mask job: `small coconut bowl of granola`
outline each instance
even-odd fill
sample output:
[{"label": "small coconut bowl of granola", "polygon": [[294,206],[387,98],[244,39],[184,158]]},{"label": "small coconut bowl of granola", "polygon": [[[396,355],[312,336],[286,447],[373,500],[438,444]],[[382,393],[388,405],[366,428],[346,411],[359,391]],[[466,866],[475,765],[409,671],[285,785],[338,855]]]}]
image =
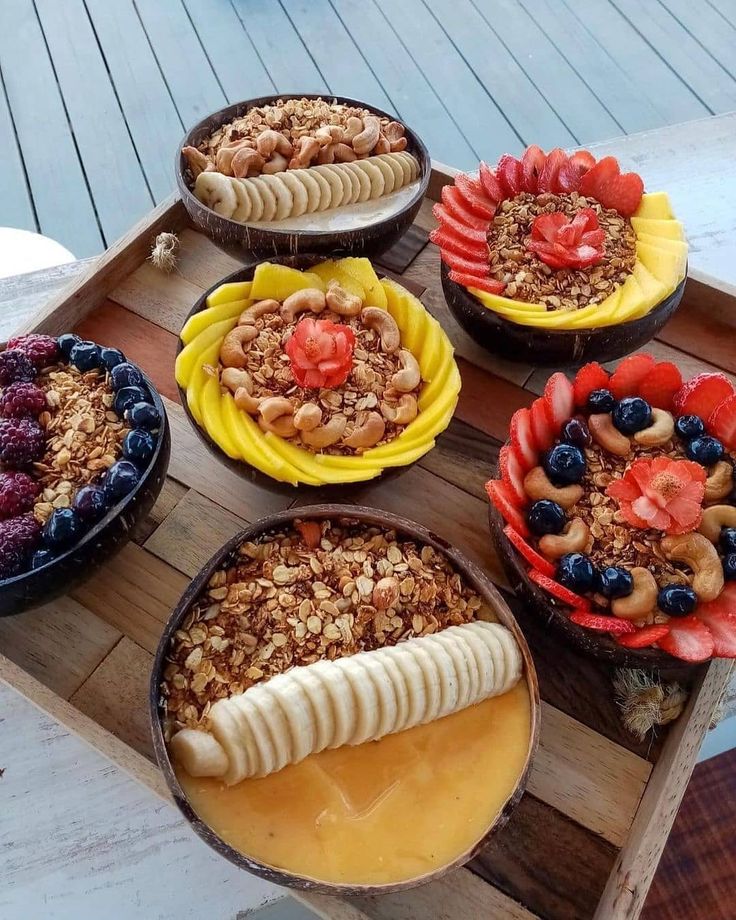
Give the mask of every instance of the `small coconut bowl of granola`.
[{"label": "small coconut bowl of granola", "polygon": [[195,224],[219,242],[243,245],[249,252],[264,255],[316,252],[377,256],[398,241],[416,217],[430,180],[431,162],[426,147],[417,134],[389,114],[357,100],[336,96],[301,95],[285,96],[272,95],[233,104],[204,118],[187,134],[177,152],[175,167],[177,184],[185,206]]},{"label": "small coconut bowl of granola", "polygon": [[687,245],[682,224],[675,219],[666,193],[644,193],[642,179],[635,173],[622,174],[613,156],[597,161],[587,150],[568,155],[558,149],[547,154],[531,145],[520,160],[504,154],[494,170],[482,162],[477,176],[459,173],[453,184],[442,188],[442,201],[433,208],[440,225],[429,237],[440,247],[442,287],[450,310],[461,325],[484,348],[509,359],[543,366],[578,365],[590,360],[607,361],[622,357],[649,341],[677,309],[683,294],[687,268]]},{"label": "small coconut bowl of granola", "polygon": [[378,276],[368,259],[353,257],[327,261],[313,254],[257,262],[226,277],[198,300],[181,330],[175,372],[187,418],[208,447],[237,473],[271,489],[347,487],[407,468],[432,448],[453,417],[461,383],[450,340],[419,300],[397,283]]},{"label": "small coconut bowl of granola", "polygon": [[170,451],[170,436],[164,406],[150,380],[117,349],[102,347],[71,334],[54,337],[36,333],[12,338],[0,356],[0,616],[18,613],[68,592],[129,541],[132,529],[150,510],[163,485]]},{"label": "small coconut bowl of granola", "polygon": [[538,740],[540,708],[536,674],[525,640],[509,609],[487,576],[442,538],[409,521],[372,509],[341,504],[287,510],[255,523],[223,546],[193,580],[165,627],[152,668],[150,708],[155,754],[173,797],[195,832],[213,849],[236,865],[277,884],[340,896],[380,894],[432,881],[468,861],[504,824],[523,793]]}]

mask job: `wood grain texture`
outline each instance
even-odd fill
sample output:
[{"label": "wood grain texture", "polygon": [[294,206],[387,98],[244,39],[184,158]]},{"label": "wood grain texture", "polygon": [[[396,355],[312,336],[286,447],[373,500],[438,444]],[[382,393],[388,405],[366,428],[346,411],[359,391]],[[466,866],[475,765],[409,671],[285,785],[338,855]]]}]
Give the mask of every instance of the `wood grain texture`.
[{"label": "wood grain texture", "polygon": [[421,467],[454,484],[475,497],[485,501],[487,497],[484,486],[489,477],[489,471],[497,461],[500,442],[461,420],[456,416],[442,435],[438,438],[434,449],[424,456],[418,463]]},{"label": "wood grain texture", "polygon": [[151,535],[167,516],[173,511],[177,504],[187,493],[187,488],[168,476],[154,506],[148,516],[137,525],[132,535],[132,539],[137,543],[142,545]]}]

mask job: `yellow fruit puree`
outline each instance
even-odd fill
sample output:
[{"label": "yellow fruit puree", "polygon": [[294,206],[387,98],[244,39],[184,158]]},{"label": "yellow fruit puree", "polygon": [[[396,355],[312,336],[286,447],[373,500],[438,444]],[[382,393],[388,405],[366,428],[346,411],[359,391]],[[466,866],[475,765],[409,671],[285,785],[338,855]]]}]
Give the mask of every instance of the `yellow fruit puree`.
[{"label": "yellow fruit puree", "polygon": [[509,692],[434,722],[369,743],[322,752],[261,779],[250,779],[228,788],[216,779],[193,778],[180,769],[177,776],[192,807],[204,822],[237,851],[268,865],[317,880],[345,884],[389,884],[419,877],[452,863],[481,839],[510,796],[524,768],[530,740],[531,714],[527,683],[523,679]]}]

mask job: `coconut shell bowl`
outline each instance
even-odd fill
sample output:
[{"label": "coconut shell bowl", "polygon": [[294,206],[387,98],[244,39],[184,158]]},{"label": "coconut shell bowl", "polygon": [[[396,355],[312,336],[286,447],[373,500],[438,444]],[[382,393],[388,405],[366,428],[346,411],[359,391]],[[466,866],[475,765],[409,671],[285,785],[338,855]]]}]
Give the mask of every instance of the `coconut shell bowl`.
[{"label": "coconut shell bowl", "polygon": [[394,281],[378,276],[368,259],[359,256],[327,261],[316,255],[280,256],[266,262],[256,262],[228,276],[195,303],[181,331],[175,374],[188,419],[206,446],[239,475],[273,490],[343,489],[404,470],[431,449],[452,418],[461,383],[449,338],[419,300]]},{"label": "coconut shell bowl", "polygon": [[[150,713],[156,758],[175,802],[197,835],[228,861],[276,884],[339,896],[382,894],[425,884],[466,863],[502,828],[523,794],[538,742],[540,706],[536,673],[525,639],[506,603],[484,573],[438,535],[395,515],[359,506],[317,505],[304,509],[289,509],[256,522],[224,545],[197,574],[167,622],[153,664],[150,687]],[[352,552],[358,547],[377,570],[368,590],[378,615],[389,603],[391,616],[405,624],[377,642],[372,628],[360,633],[358,609],[351,617],[349,607],[360,599],[333,586],[333,571],[317,575],[322,557],[340,561],[343,550],[358,569]],[[306,631],[298,615],[283,620],[265,595],[257,594],[232,617],[227,585],[235,580],[243,598],[253,583],[265,588],[264,574],[279,580],[279,604],[315,607],[306,620],[312,630],[322,616],[320,633]],[[416,585],[431,583],[457,595],[446,602],[444,592],[421,607],[437,623],[431,635],[417,631],[414,591],[393,594],[404,558],[411,558]],[[442,682],[434,703],[428,703],[437,674],[448,666],[459,674],[480,674],[480,686],[496,687],[475,698],[463,695],[470,677]],[[469,822],[456,811],[479,782],[484,796],[494,786],[492,808],[475,804],[473,831],[455,834]],[[488,666],[470,634],[503,637],[508,651]],[[322,812],[327,829],[366,813],[378,824],[353,823],[314,842],[316,812]],[[200,680],[196,692],[184,675],[190,665],[204,675],[227,668],[231,685]],[[257,721],[241,715],[228,724],[242,734],[244,749],[232,731],[219,732],[222,713],[243,706]],[[431,843],[414,826],[427,820],[442,829]],[[414,658],[425,656],[418,683],[408,678]],[[463,724],[468,736],[449,739],[442,732]],[[475,748],[473,764],[449,762]],[[485,743],[492,763],[479,759],[476,745]],[[408,815],[419,800],[430,818]],[[313,599],[310,583],[336,601]],[[413,783],[431,782],[436,794],[420,792]],[[494,735],[501,723],[516,726],[509,735]],[[454,648],[442,666],[437,647],[448,650]],[[241,663],[234,669],[224,662],[233,653]],[[239,636],[244,628],[253,634],[244,647]],[[350,674],[350,683],[340,689],[333,683]],[[443,840],[449,852],[430,856]],[[285,578],[284,568],[295,568],[296,578]],[[353,796],[370,798],[359,808]],[[401,843],[404,832],[417,838]],[[365,703],[374,693],[377,707]],[[257,814],[270,815],[265,825]]]},{"label": "coconut shell bowl", "polygon": [[0,460],[0,616],[13,615],[67,593],[127,543],[134,528],[149,512],[163,486],[170,453],[170,434],[163,403],[148,377],[117,350],[98,346],[71,334],[54,337],[34,334],[12,338],[0,356]]},{"label": "coconut shell bowl", "polygon": [[639,348],[656,335],[678,307],[683,294],[687,268],[687,245],[682,224],[676,220],[665,192],[644,193],[643,179],[635,173],[621,174],[615,157],[606,157],[597,162],[587,150],[568,155],[558,149],[546,154],[533,144],[519,159],[504,154],[494,170],[482,162],[478,175],[458,174],[453,184],[442,188],[442,201],[433,208],[440,225],[430,237],[441,248],[441,280],[447,305],[461,326],[485,349],[510,360],[544,366],[578,366],[592,360],[603,362],[617,359]]},{"label": "coconut shell bowl", "polygon": [[260,255],[311,253],[376,256],[393,246],[414,221],[429,183],[432,162],[420,136],[387,113],[354,99],[339,96],[275,95],[251,99],[227,107],[204,118],[185,137],[175,157],[176,181],[184,204],[196,226],[223,244],[238,245]]}]

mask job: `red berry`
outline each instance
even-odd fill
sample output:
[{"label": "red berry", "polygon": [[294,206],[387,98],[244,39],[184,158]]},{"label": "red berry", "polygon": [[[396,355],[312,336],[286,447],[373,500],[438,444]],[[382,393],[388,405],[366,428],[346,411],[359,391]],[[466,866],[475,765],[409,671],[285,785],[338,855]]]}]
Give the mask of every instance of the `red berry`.
[{"label": "red berry", "polygon": [[482,260],[471,255],[464,257],[454,252],[441,248],[440,253],[442,261],[452,269],[475,276],[481,276],[488,275],[490,270],[490,263],[486,260]]},{"label": "red berry", "polygon": [[537,145],[530,145],[526,149],[522,157],[522,186],[525,191],[535,194],[537,193],[539,177],[546,162],[546,156],[543,150]]},{"label": "red berry", "polygon": [[605,157],[581,177],[579,192],[587,197],[593,197],[605,207],[614,209],[624,216],[630,216],[638,209],[644,190],[642,178],[636,173],[620,174],[619,163],[612,157]]},{"label": "red berry", "polygon": [[452,230],[444,226],[440,226],[431,232],[429,237],[432,242],[439,247],[456,253],[463,256],[467,256],[472,258],[479,257],[488,258],[488,248],[487,243],[474,243],[467,240],[460,236]]},{"label": "red berry", "polygon": [[591,197],[597,199],[597,189],[599,184],[612,178],[620,174],[619,164],[615,157],[607,156],[600,160],[585,173],[580,182],[579,189],[580,194],[586,197]]},{"label": "red berry", "polygon": [[479,230],[487,231],[491,217],[487,216],[480,216],[469,208],[465,199],[459,189],[452,185],[447,185],[442,188],[441,195],[442,203],[449,213],[466,226]]},{"label": "red berry", "polygon": [[549,413],[549,409],[546,401],[543,397],[539,397],[532,404],[530,408],[532,434],[535,446],[540,451],[547,451],[554,443],[556,436],[552,420]]},{"label": "red berry", "polygon": [[581,179],[587,168],[574,164],[571,159],[567,159],[560,167],[557,177],[557,184],[562,192],[568,193],[579,189]]},{"label": "red berry", "polygon": [[678,415],[696,415],[707,422],[718,405],[734,393],[734,388],[729,379],[723,373],[711,373],[707,372],[696,375],[686,382],[674,397],[674,406]]},{"label": "red berry", "polygon": [[11,418],[0,421],[0,462],[12,468],[21,468],[26,467],[42,458],[45,451],[45,433],[35,420],[24,418]]},{"label": "red berry", "polygon": [[525,559],[531,566],[542,574],[552,578],[555,573],[555,569],[554,565],[542,556],[521,536],[517,533],[511,525],[507,525],[504,529],[504,533],[515,548]]},{"label": "red berry", "polygon": [[641,628],[632,633],[627,633],[619,637],[617,641],[620,645],[630,648],[641,648],[651,646],[669,633],[670,629],[668,625],[663,624],[659,625],[652,625]]},{"label": "red berry", "polygon": [[503,154],[499,159],[496,172],[497,177],[501,185],[505,198],[514,197],[520,193],[523,189],[522,182],[522,165],[520,161],[514,157],[508,154]]},{"label": "red berry", "polygon": [[17,382],[5,387],[0,397],[0,415],[7,418],[12,417],[37,417],[48,407],[45,392],[32,383]]},{"label": "red berry", "polygon": [[562,425],[573,415],[575,404],[573,386],[565,374],[561,372],[556,372],[548,380],[545,386],[543,397],[547,405],[550,419],[555,436],[558,436]]},{"label": "red berry", "polygon": [[505,444],[499,449],[499,470],[501,474],[502,481],[508,485],[516,500],[516,505],[523,506],[527,504],[527,497],[523,486],[525,471],[517,455],[510,444]]},{"label": "red berry", "polygon": [[493,294],[500,294],[505,290],[505,285],[501,282],[494,279],[478,277],[478,276],[454,270],[450,270],[449,275],[450,279],[455,282],[469,288],[475,288]]},{"label": "red berry", "polygon": [[538,181],[538,192],[558,192],[560,189],[557,184],[558,174],[567,157],[564,151],[560,148],[555,148],[547,155],[546,160]]},{"label": "red berry", "polygon": [[35,499],[41,490],[40,484],[35,481],[26,473],[19,471],[7,471],[0,474],[0,519],[11,518],[32,510]]},{"label": "red berry", "polygon": [[433,214],[443,228],[453,231],[458,237],[469,240],[472,243],[479,243],[486,244],[486,230],[477,228],[469,225],[460,220],[448,211],[447,208],[440,204],[433,205]]},{"label": "red berry", "polygon": [[671,362],[658,362],[652,370],[642,380],[639,387],[639,395],[651,405],[672,412],[674,396],[682,386],[682,377],[678,367]]},{"label": "red berry", "polygon": [[596,163],[595,157],[587,150],[582,149],[577,151],[570,156],[569,160],[576,165],[585,166],[586,171],[592,168]]},{"label": "red berry", "polygon": [[41,527],[31,513],[0,521],[0,578],[7,578],[19,573],[24,567],[30,553],[39,540]]},{"label": "red berry", "polygon": [[516,452],[525,471],[530,470],[538,464],[538,455],[531,427],[531,414],[529,408],[520,408],[513,414],[510,424],[510,441]]},{"label": "red berry", "polygon": [[479,180],[461,172],[455,178],[455,186],[459,191],[468,208],[474,213],[489,221],[493,218],[495,211],[495,204],[489,199],[481,185]]},{"label": "red berry", "polygon": [[728,582],[718,597],[713,601],[706,603],[701,603],[696,607],[695,616],[708,627],[714,643],[713,653],[714,657],[732,658],[736,657],[736,582]]},{"label": "red berry", "polygon": [[55,363],[59,356],[59,350],[57,338],[42,334],[28,334],[11,338],[8,342],[7,347],[13,349],[17,349],[27,355],[38,370]]},{"label": "red berry", "polygon": [[569,619],[578,625],[594,630],[608,632],[615,635],[621,635],[634,632],[636,628],[632,622],[612,616],[606,616],[580,611],[576,611],[571,614]]},{"label": "red berry", "polygon": [[525,520],[523,516],[515,505],[509,489],[503,481],[491,479],[485,485],[486,491],[491,502],[507,523],[511,525],[522,536],[529,536],[529,531]]},{"label": "red berry", "polygon": [[653,369],[656,363],[654,358],[648,354],[636,354],[625,358],[618,366],[611,377],[609,383],[609,387],[614,396],[618,399],[628,396],[639,396],[640,387],[644,379]]},{"label": "red berry", "polygon": [[483,189],[490,200],[496,204],[503,200],[505,196],[502,186],[492,168],[482,161],[479,168],[479,180]]},{"label": "red berry", "polygon": [[8,349],[0,353],[0,386],[7,386],[15,381],[29,382],[35,379],[36,371],[34,366],[30,358],[22,352],[17,349]]},{"label": "red berry", "polygon": [[714,653],[714,640],[708,627],[695,616],[689,616],[684,618],[671,618],[669,622],[670,632],[659,640],[659,647],[673,656],[692,663],[708,660]]},{"label": "red berry", "polygon": [[736,450],[736,394],[728,397],[716,406],[707,421],[707,428],[710,433],[721,440],[726,447],[731,450]]},{"label": "red berry", "polygon": [[590,609],[587,599],[571,591],[538,570],[532,569],[529,574],[530,579],[536,583],[541,588],[559,600],[578,611],[586,611]]},{"label": "red berry", "polygon": [[597,362],[590,362],[579,369],[573,382],[574,400],[576,406],[581,407],[585,406],[591,392],[600,389],[607,389],[609,384],[609,373]]}]

